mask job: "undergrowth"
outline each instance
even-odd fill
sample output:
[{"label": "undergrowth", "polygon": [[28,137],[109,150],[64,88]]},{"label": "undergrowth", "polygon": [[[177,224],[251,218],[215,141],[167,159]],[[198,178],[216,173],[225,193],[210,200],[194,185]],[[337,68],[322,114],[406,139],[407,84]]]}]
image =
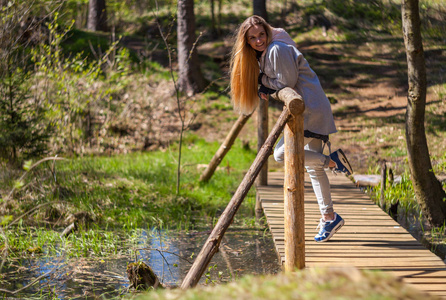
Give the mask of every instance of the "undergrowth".
[{"label": "undergrowth", "polygon": [[[166,223],[170,222],[180,228],[190,223],[194,217],[217,215],[230,199],[242,178],[243,173],[247,170],[254,158],[256,152],[243,146],[241,142],[236,143],[208,184],[199,183],[198,179],[204,169],[200,165],[211,160],[218,147],[218,143],[207,143],[202,139],[191,135],[186,138],[185,144],[182,187],[180,195],[176,196],[172,191],[176,176],[175,145],[161,151],[142,153],[137,152],[125,155],[84,157],[74,158],[56,163],[49,161],[36,170],[21,182],[7,177],[3,182],[10,190],[17,186],[23,186],[12,194],[13,202],[4,197],[4,213],[16,216],[37,205],[53,202],[41,212],[26,218],[31,223],[45,221],[61,224],[65,214],[85,211],[99,224],[111,227],[121,227],[130,222],[135,225],[147,225],[153,217],[161,219]],[[253,207],[253,197],[251,193],[246,202],[243,213],[249,216]]]}]

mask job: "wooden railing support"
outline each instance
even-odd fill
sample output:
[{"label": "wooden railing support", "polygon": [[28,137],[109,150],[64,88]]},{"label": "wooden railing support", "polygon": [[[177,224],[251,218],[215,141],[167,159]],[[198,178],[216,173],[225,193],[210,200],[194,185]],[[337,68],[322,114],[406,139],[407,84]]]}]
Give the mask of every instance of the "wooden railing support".
[{"label": "wooden railing support", "polygon": [[383,160],[381,163],[381,188],[380,193],[381,191],[380,201],[380,205],[383,210],[386,211],[385,192],[386,188],[387,174],[387,169],[386,160]]},{"label": "wooden railing support", "polygon": [[289,272],[295,270],[296,268],[301,269],[305,268],[305,231],[304,208],[304,164],[303,117],[300,115],[290,119],[285,127],[284,135],[285,143],[285,167],[284,190],[284,213],[285,235],[285,271]]},{"label": "wooden railing support", "polygon": [[194,262],[191,268],[182,283],[181,288],[184,289],[196,286],[196,285],[207,267],[214,254],[218,251],[219,245],[223,236],[233,219],[244,198],[253,184],[263,165],[270,155],[274,145],[284,128],[291,114],[285,107],[278,120],[264,144],[258,153],[253,163],[232,198],[228,205],[220,217],[214,228]]},{"label": "wooden railing support", "polygon": [[251,115],[243,115],[242,113],[239,117],[224,141],[210,162],[205,170],[200,177],[200,181],[205,182],[209,181],[216,169],[227,153],[231,148],[234,142],[241,130],[244,126]]},{"label": "wooden railing support", "polygon": [[304,144],[303,127],[304,123],[302,114],[305,108],[303,99],[297,92],[290,88],[284,88],[272,96],[285,102],[293,116],[287,123],[284,133],[285,157],[284,199],[285,249],[285,263],[284,267],[286,272],[291,272],[296,269],[301,269],[305,268],[305,236],[304,203]]},{"label": "wooden railing support", "polygon": [[304,268],[305,264],[303,196],[303,163],[304,159],[303,144],[303,112],[305,107],[301,97],[292,88],[286,88],[273,94],[286,104],[283,111],[264,144],[258,153],[254,161],[208,238],[182,283],[181,288],[184,289],[196,286],[214,254],[218,251],[221,240],[225,232],[231,223],[237,211],[267,159],[271,154],[274,145],[286,125],[285,136],[285,168],[286,172],[284,188],[285,198],[285,258],[286,262],[285,266],[287,271],[292,271],[296,268]]},{"label": "wooden railing support", "polygon": [[[259,105],[257,111],[257,126],[258,140],[257,147],[258,153],[265,142],[268,136],[268,102],[260,98]],[[263,186],[267,185],[268,179],[268,161],[266,161],[259,174],[256,181],[256,186]],[[260,200],[256,195],[255,213],[257,221],[263,216],[263,211],[261,205]]]},{"label": "wooden railing support", "polygon": [[[257,150],[259,151],[264,144],[268,136],[269,131],[268,128],[268,102],[260,98],[259,106],[257,112],[257,116],[258,120],[257,121],[258,137]],[[267,180],[268,166],[267,161],[258,175],[256,182],[257,185],[267,185]]]}]

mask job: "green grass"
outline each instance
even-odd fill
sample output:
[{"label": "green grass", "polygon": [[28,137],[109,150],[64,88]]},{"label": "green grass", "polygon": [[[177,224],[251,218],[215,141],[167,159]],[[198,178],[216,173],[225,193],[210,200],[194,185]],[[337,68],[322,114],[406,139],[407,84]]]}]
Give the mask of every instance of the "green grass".
[{"label": "green grass", "polygon": [[213,299],[217,300],[224,299],[275,299],[279,300],[292,299],[303,299],[307,300],[332,299],[417,299],[424,298],[429,299],[430,297],[405,284],[401,280],[379,271],[361,271],[353,268],[311,269],[287,274],[281,274],[273,276],[245,276],[236,282],[225,285],[202,287],[186,290],[177,289],[148,292],[138,297],[139,300],[148,299],[176,299],[189,300]]},{"label": "green grass", "polygon": [[[154,61],[145,60],[141,62],[140,67],[141,72],[146,75],[146,76],[151,75],[153,76],[153,80],[156,82],[163,81],[161,80],[170,81],[171,79],[171,74],[170,70],[167,69],[162,66],[158,62]],[[177,73],[175,72],[173,74],[177,79]]]},{"label": "green grass", "polygon": [[[405,212],[410,213],[418,213],[420,209],[418,204],[415,199],[415,195],[413,190],[412,183],[410,179],[410,176],[407,172],[402,175],[401,183],[395,183],[393,184],[387,183],[384,195],[387,208],[399,201],[399,206],[402,207]],[[372,190],[371,195],[374,200],[378,203],[381,196],[381,190],[380,186],[379,186]]]},{"label": "green grass", "polygon": [[[242,142],[237,142],[208,183],[199,183],[199,177],[204,169],[199,168],[199,164],[207,164],[220,145],[216,143],[208,143],[192,134],[185,138],[183,151],[180,195],[175,195],[177,145],[171,145],[168,149],[145,153],[135,153],[110,157],[100,156],[76,158],[56,163],[54,173],[49,172],[50,164],[44,164],[27,176],[22,188],[13,193],[13,201],[7,201],[10,209],[3,217],[4,225],[10,223],[14,218],[38,205],[46,204],[35,213],[25,217],[19,221],[19,225],[4,228],[9,247],[17,254],[35,248],[41,249],[49,255],[63,250],[69,256],[93,256],[118,255],[125,245],[124,240],[131,240],[135,229],[157,226],[180,230],[188,230],[200,225],[203,218],[214,219],[223,211],[255,157],[255,151],[243,148]],[[90,222],[84,222],[83,229],[65,238],[60,238],[61,226],[66,218],[78,212],[87,212]],[[255,197],[252,190],[242,205],[239,215],[242,219],[246,218],[246,224],[250,224],[254,213]],[[4,237],[0,235],[0,246],[4,248]],[[41,226],[49,222],[53,225],[49,229]],[[12,188],[14,181],[10,179],[8,187]]]},{"label": "green grass", "polygon": [[103,33],[97,33],[75,29],[74,29],[66,33],[66,38],[62,44],[63,50],[66,55],[78,53],[84,53],[88,57],[94,59],[97,54],[105,51],[109,48],[111,43],[107,34]]},{"label": "green grass", "polygon": [[[184,140],[180,189],[180,195],[175,195],[177,147],[175,144],[164,150],[145,153],[138,152],[125,155],[75,158],[56,163],[55,173],[57,180],[56,185],[51,177],[40,183],[46,194],[41,196],[31,185],[15,193],[15,200],[20,203],[19,207],[22,212],[46,201],[63,201],[67,207],[59,209],[61,214],[65,208],[66,212],[86,211],[101,225],[123,227],[130,222],[136,225],[148,225],[154,217],[181,227],[186,226],[198,216],[214,216],[226,206],[241,181],[243,172],[247,170],[254,159],[255,151],[242,148],[241,142],[237,142],[225,158],[209,183],[204,184],[199,182],[199,177],[204,169],[198,168],[198,164],[207,164],[219,147],[218,143],[208,143],[195,136],[189,136]],[[28,176],[29,183],[48,175],[47,164]],[[252,209],[254,196],[250,194],[243,208],[243,213],[249,215]],[[46,214],[33,216],[35,223],[41,218],[49,217],[50,209],[48,208]],[[21,200],[34,193],[35,202]],[[10,189],[13,182],[9,181]]]},{"label": "green grass", "polygon": [[77,257],[91,257],[95,258],[106,257],[113,257],[125,255],[131,256],[132,249],[136,248],[141,229],[136,229],[116,230],[112,231],[96,228],[85,229],[81,228],[77,232],[66,237],[61,237],[59,231],[49,228],[39,227],[41,228],[21,225],[6,230],[4,236],[0,236],[0,244],[3,249],[5,240],[3,239],[7,238],[9,253],[9,258],[21,258],[39,255],[44,256],[62,256],[66,258]]}]

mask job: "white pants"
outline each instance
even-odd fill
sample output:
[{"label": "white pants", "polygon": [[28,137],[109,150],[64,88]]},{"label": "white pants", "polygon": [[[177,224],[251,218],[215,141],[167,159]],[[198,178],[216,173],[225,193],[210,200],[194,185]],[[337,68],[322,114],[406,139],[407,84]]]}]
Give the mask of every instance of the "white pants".
[{"label": "white pants", "polygon": [[[304,138],[305,166],[311,180],[312,184],[318,203],[321,214],[333,213],[333,204],[331,196],[330,185],[327,175],[324,169],[329,167],[330,157],[322,154],[323,148],[323,144],[322,140],[314,138]],[[284,158],[284,137],[282,137],[277,144],[274,150],[274,157],[276,161],[283,162]]]}]

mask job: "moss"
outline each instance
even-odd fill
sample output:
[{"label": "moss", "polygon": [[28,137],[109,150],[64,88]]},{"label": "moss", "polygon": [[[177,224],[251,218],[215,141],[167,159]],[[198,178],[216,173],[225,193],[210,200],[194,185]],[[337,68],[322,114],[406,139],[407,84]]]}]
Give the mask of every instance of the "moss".
[{"label": "moss", "polygon": [[42,248],[38,246],[36,247],[32,247],[27,249],[26,252],[29,254],[38,254],[43,253]]},{"label": "moss", "polygon": [[156,275],[153,271],[148,265],[141,261],[137,262],[129,263],[127,267],[127,275],[134,289],[141,290],[141,289],[146,290],[150,288],[155,288],[162,287]]}]

